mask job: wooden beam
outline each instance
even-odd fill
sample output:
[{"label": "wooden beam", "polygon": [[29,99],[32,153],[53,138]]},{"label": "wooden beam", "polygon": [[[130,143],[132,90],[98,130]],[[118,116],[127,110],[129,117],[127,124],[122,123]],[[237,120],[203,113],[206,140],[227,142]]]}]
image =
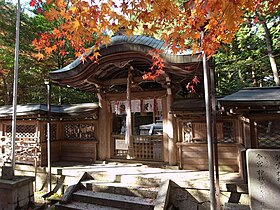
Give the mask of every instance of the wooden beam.
[{"label": "wooden beam", "polygon": [[[127,78],[115,78],[117,79],[113,79],[105,81],[102,83],[103,85],[104,86],[119,85],[127,84]],[[151,81],[143,80],[143,78],[138,76],[139,77],[132,77],[133,82],[136,83],[146,83],[153,82],[155,81]]]},{"label": "wooden beam", "polygon": [[[132,92],[131,95],[131,99],[142,99],[151,97],[151,91],[140,91],[138,92]],[[110,94],[106,94],[106,96],[109,100],[113,101],[120,100],[126,100],[125,95],[122,93],[116,93],[112,94],[108,93]],[[158,98],[164,97],[166,94],[166,90],[160,90],[158,91],[153,91],[153,97]]]}]

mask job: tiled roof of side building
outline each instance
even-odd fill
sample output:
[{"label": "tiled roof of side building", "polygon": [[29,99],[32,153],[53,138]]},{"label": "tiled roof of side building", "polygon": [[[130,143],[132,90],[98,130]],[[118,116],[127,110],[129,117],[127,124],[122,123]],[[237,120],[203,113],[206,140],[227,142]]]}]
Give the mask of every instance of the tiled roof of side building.
[{"label": "tiled roof of side building", "polygon": [[[52,105],[51,108],[51,113],[58,115],[75,115],[80,113],[84,113],[93,112],[98,108],[98,103],[81,103],[81,104],[61,105]],[[31,115],[29,114],[47,113],[48,111],[48,106],[45,104],[29,104],[25,105],[17,105],[17,115],[20,116]],[[3,117],[12,116],[13,110],[13,109],[12,105],[6,105],[0,107],[0,117]]]},{"label": "tiled roof of side building", "polygon": [[259,88],[248,88],[242,89],[232,94],[219,99],[220,102],[247,102],[266,101],[279,101],[280,103],[280,87],[261,87]]}]

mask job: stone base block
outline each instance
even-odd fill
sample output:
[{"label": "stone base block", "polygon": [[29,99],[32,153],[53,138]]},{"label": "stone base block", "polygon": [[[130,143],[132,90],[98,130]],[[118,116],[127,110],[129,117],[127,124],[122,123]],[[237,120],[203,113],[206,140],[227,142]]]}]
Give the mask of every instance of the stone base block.
[{"label": "stone base block", "polygon": [[244,205],[232,203],[225,203],[225,207],[224,210],[250,210],[250,207],[248,205]]}]

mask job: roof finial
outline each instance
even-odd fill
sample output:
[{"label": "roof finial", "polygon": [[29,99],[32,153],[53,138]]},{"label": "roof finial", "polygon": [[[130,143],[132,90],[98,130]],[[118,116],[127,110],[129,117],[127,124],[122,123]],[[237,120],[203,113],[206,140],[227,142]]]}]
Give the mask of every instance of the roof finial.
[{"label": "roof finial", "polygon": [[125,35],[125,26],[120,27],[119,30],[112,36],[116,36]]}]

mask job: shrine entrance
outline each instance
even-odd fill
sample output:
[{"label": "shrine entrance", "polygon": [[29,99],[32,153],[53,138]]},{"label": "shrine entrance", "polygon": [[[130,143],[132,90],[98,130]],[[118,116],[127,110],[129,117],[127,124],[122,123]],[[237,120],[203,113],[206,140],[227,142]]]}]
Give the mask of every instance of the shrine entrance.
[{"label": "shrine entrance", "polygon": [[[153,98],[155,99],[131,100],[131,119],[132,134],[133,154],[132,154],[135,159],[144,160],[163,161],[163,133],[162,110],[162,99]],[[127,101],[112,101],[111,103],[113,114],[112,139],[112,143],[114,146],[113,158],[128,158],[128,143],[125,138],[126,130],[126,123],[127,115],[125,107],[127,106]]]}]

